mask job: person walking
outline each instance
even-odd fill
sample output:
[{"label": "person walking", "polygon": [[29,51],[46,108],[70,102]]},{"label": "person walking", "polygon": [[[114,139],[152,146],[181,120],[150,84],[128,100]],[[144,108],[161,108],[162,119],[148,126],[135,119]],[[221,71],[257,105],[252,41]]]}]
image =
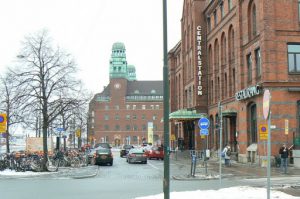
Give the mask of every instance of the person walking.
[{"label": "person walking", "polygon": [[224,154],[225,164],[225,166],[230,166],[230,161],[231,149],[229,145],[225,145],[227,146],[224,148],[222,153]]},{"label": "person walking", "polygon": [[282,144],[284,145],[280,148],[279,153],[281,157],[281,168],[282,172],[286,173],[285,174],[287,173],[287,169],[288,159],[289,151],[285,144]]}]

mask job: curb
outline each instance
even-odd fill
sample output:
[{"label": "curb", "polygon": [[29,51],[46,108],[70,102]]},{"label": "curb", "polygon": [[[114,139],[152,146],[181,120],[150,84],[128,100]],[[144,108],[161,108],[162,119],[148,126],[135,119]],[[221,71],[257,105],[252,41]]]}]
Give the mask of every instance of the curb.
[{"label": "curb", "polygon": [[97,170],[94,174],[86,175],[72,176],[70,176],[70,178],[75,179],[79,179],[92,178],[97,176],[99,171],[99,165],[97,169]]}]

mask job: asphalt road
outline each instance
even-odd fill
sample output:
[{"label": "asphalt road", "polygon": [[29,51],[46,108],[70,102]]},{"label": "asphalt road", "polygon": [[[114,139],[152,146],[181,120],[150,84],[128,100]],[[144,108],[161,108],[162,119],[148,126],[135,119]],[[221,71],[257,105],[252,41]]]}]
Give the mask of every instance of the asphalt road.
[{"label": "asphalt road", "polygon": [[[33,199],[37,198],[50,199],[72,199],[95,198],[120,199],[129,199],[137,197],[158,194],[163,192],[163,161],[159,160],[148,160],[148,164],[128,164],[125,158],[120,158],[118,152],[114,152],[114,166],[100,166],[98,171],[98,166],[90,166],[81,170],[86,170],[82,174],[80,170],[67,170],[51,175],[43,175],[35,177],[17,178],[0,178],[0,199]],[[171,191],[182,191],[202,189],[203,190],[220,188],[219,180],[177,180],[171,179],[170,184]],[[222,179],[222,187],[227,187],[245,185],[249,184],[259,186],[264,186],[265,181],[253,181],[238,179],[233,180],[229,178]],[[176,175],[189,174],[190,166],[179,161],[171,161],[171,176]],[[97,174],[95,177],[77,178],[86,174],[93,174]]]}]

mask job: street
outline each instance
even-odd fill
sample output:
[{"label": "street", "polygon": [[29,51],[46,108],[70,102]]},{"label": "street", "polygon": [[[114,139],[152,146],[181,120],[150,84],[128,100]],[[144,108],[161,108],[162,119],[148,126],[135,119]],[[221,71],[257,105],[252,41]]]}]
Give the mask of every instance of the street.
[{"label": "street", "polygon": [[[144,196],[158,194],[163,192],[162,180],[163,172],[163,161],[159,160],[148,160],[148,164],[128,164],[125,158],[119,158],[119,151],[114,151],[114,166],[99,166],[90,166],[72,170],[68,169],[62,170],[57,173],[33,176],[29,177],[0,177],[0,182],[1,198],[6,199],[31,199],[36,198],[53,199],[67,199],[98,198],[121,199],[129,199]],[[219,179],[209,180],[173,180],[172,176],[183,174],[188,174],[190,170],[189,164],[171,159],[171,177],[170,183],[171,191],[184,191],[202,189],[200,190],[219,189]],[[222,187],[249,185],[261,187],[265,187],[265,179],[256,180],[254,179],[250,180],[234,178],[234,181],[229,177],[222,179]],[[298,178],[292,179],[291,177],[290,182],[296,182]],[[284,183],[284,179],[281,179],[277,182]],[[97,174],[94,178],[92,174]]]}]

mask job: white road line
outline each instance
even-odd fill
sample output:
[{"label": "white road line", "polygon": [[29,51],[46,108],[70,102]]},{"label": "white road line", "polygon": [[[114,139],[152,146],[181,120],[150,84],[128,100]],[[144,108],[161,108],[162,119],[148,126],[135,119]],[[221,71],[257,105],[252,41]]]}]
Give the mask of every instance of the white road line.
[{"label": "white road line", "polygon": [[148,165],[155,169],[159,170],[159,168],[155,166],[148,161]]}]

